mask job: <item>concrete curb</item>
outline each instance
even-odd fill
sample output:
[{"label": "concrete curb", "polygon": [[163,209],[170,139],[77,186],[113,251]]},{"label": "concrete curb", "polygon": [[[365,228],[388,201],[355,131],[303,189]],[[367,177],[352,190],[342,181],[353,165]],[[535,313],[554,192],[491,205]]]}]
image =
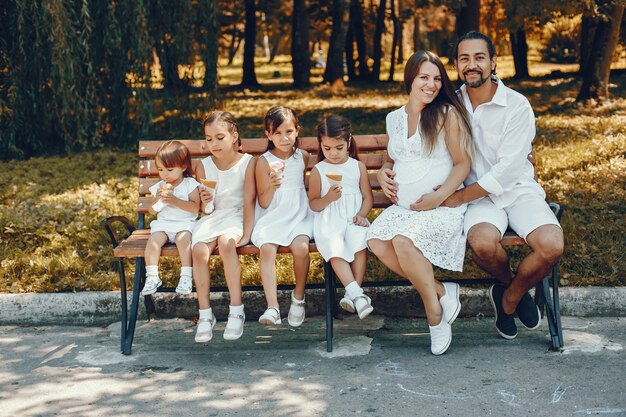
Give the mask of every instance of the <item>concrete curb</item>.
[{"label": "concrete curb", "polygon": [[[120,320],[120,292],[82,292],[80,293],[58,293],[0,294],[0,325],[100,325],[112,323]],[[596,316],[619,317],[626,316],[626,287],[565,287],[560,289],[561,314],[568,316],[589,317]],[[366,288],[366,292],[372,299],[375,314],[404,317],[424,317],[424,311],[419,297],[412,287],[397,287]],[[158,318],[171,318],[175,317],[192,318],[197,315],[197,303],[195,295],[183,296],[173,293],[158,293],[154,296]],[[494,314],[487,295],[487,289],[461,288],[462,317],[469,317],[481,315],[490,316]],[[247,318],[253,320],[262,314],[266,307],[263,292],[244,292],[244,301]],[[307,316],[325,315],[324,290],[307,290]],[[212,306],[218,319],[228,315],[228,293],[211,293]],[[280,291],[279,298],[282,314],[286,317],[290,298],[290,291]],[[145,311],[141,297],[139,317],[145,320]]]}]

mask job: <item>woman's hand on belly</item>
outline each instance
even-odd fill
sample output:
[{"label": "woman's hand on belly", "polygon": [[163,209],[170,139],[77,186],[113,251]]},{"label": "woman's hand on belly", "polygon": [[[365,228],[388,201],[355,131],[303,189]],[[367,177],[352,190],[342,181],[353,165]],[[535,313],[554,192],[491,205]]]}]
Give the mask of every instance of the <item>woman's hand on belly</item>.
[{"label": "woman's hand on belly", "polygon": [[430,210],[439,207],[444,200],[443,196],[438,192],[433,192],[431,193],[424,194],[420,197],[413,203],[408,207],[412,210],[417,211],[421,211]]}]

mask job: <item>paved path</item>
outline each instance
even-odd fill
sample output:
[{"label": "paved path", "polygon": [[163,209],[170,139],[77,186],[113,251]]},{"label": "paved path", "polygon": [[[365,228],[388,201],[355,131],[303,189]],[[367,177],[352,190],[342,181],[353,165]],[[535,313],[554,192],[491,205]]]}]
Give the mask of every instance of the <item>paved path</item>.
[{"label": "paved path", "polygon": [[0,416],[250,416],[261,417],[296,416],[399,416],[626,416],[626,357],[622,347],[626,344],[626,318],[585,318],[563,317],[566,349],[561,353],[549,352],[546,326],[534,331],[521,329],[517,340],[507,341],[496,336],[492,319],[462,319],[453,324],[454,338],[450,350],[440,358],[430,355],[426,321],[372,316],[362,322],[353,317],[336,322],[335,350],[330,358],[325,351],[323,317],[313,317],[297,330],[284,325],[268,329],[250,321],[240,341],[226,342],[222,339],[224,321],[217,324],[214,340],[205,345],[193,344],[194,324],[184,320],[164,320],[141,324],[137,332],[132,356],[119,354],[119,323],[105,328],[83,327],[0,327]]}]

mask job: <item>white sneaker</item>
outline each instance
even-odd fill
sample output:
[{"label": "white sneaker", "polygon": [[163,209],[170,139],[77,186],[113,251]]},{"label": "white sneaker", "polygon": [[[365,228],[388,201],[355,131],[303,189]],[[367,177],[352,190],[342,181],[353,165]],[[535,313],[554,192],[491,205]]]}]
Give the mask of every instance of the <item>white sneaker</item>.
[{"label": "white sneaker", "polygon": [[431,341],[431,350],[432,354],[436,355],[440,355],[446,352],[450,345],[452,337],[451,328],[450,324],[443,317],[439,325],[433,326],[429,326]]},{"label": "white sneaker", "polygon": [[259,318],[259,324],[270,325],[280,324],[282,323],[280,314],[279,310],[273,307],[268,307],[263,314]]},{"label": "white sneaker", "polygon": [[245,314],[234,314],[229,314],[227,323],[222,337],[226,340],[234,340],[238,339],[242,336],[243,332],[243,327],[245,320]]},{"label": "white sneaker", "polygon": [[339,304],[341,308],[347,312],[351,313],[355,313],[356,311],[354,305],[354,303],[346,296],[340,300]]},{"label": "white sneaker", "polygon": [[216,319],[214,315],[211,314],[211,318],[207,318],[199,319],[197,323],[197,328],[195,338],[195,343],[207,343],[212,339],[213,335],[212,331],[216,323]]},{"label": "white sneaker", "polygon": [[294,295],[292,290],[291,297],[291,302],[288,314],[288,322],[290,326],[294,327],[298,327],[304,322],[305,316],[305,302],[304,298],[301,300],[297,300]]},{"label": "white sneaker", "polygon": [[441,297],[439,301],[443,311],[443,315],[444,319],[448,324],[452,324],[457,317],[460,311],[461,307],[459,296],[459,284],[450,282],[444,282],[443,285],[445,289],[445,294]]},{"label": "white sneaker", "polygon": [[158,290],[156,289],[162,285],[162,281],[157,277],[159,276],[148,276],[145,283],[144,287],[141,293],[143,295],[149,295],[153,294]]},{"label": "white sneaker", "polygon": [[191,293],[192,289],[193,281],[191,276],[181,276],[179,280],[178,284],[175,290],[176,292],[177,293],[186,295]]},{"label": "white sneaker", "polygon": [[366,318],[373,310],[371,303],[371,299],[365,295],[361,295],[356,297],[352,301],[356,311],[360,319]]}]

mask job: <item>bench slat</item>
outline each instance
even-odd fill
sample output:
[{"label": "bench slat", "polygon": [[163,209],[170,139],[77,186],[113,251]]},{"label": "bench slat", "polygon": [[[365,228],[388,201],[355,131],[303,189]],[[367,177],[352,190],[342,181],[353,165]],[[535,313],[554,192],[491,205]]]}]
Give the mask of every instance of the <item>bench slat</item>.
[{"label": "bench slat", "polygon": [[[388,141],[388,136],[385,134],[375,134],[371,135],[353,135],[359,146],[359,151],[385,151]],[[242,147],[244,152],[254,154],[261,154],[266,151],[268,140],[265,138],[244,138],[242,141]],[[179,141],[186,145],[194,157],[207,156],[209,153],[204,140],[192,139],[180,139]],[[140,149],[138,153],[140,158],[154,158],[158,149],[164,141],[140,141],[138,145]],[[300,148],[312,153],[317,153],[318,149],[318,142],[316,137],[304,137],[300,139]]]}]

